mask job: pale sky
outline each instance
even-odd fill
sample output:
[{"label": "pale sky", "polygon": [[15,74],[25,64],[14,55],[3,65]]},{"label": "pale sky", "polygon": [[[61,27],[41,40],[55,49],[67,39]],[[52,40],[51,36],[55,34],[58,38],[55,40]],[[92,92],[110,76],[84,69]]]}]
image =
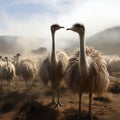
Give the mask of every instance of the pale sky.
[{"label": "pale sky", "polygon": [[[73,23],[79,22],[84,24],[86,28],[86,36],[89,36],[94,34],[109,27],[120,25],[120,0],[0,0],[0,35],[11,35],[28,36],[44,38],[49,38],[51,37],[50,28],[51,24],[56,23],[57,23],[66,28],[71,27]],[[59,38],[63,38],[61,37],[68,38],[74,36],[72,32],[68,32],[65,30],[60,30],[57,34]]]}]

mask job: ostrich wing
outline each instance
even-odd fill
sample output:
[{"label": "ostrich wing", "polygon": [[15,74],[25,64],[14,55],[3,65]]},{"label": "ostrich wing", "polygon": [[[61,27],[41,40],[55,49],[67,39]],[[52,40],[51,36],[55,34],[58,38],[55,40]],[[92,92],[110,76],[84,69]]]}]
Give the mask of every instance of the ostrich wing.
[{"label": "ostrich wing", "polygon": [[69,58],[68,64],[66,70],[65,80],[68,86],[73,92],[77,92],[78,91],[80,87],[79,88],[80,84],[80,77],[81,79],[79,72],[79,68],[80,70],[79,65],[79,59],[76,55],[75,53],[74,55]]},{"label": "ostrich wing", "polygon": [[58,68],[58,70],[62,70],[60,71],[64,74],[68,60],[68,56],[65,52],[61,51],[56,51],[56,57],[58,65],[60,68]]},{"label": "ostrich wing", "polygon": [[35,66],[31,60],[29,60],[25,59],[21,61],[19,67],[19,71],[21,76],[25,79],[31,79],[35,78],[36,74],[36,70]]},{"label": "ostrich wing", "polygon": [[92,48],[87,48],[86,51],[87,57],[91,58],[90,59],[89,66],[90,66],[89,69],[89,74],[87,82],[88,82],[87,84],[89,89],[92,88],[93,92],[99,94],[103,93],[108,86],[109,82],[109,76],[106,66],[106,62],[105,60],[100,53],[100,52],[97,51]]},{"label": "ostrich wing", "polygon": [[47,58],[44,59],[41,64],[40,69],[40,75],[42,82],[43,80],[44,85],[47,85],[48,84],[48,80],[50,80],[50,71],[51,73],[50,68],[50,57],[48,55]]},{"label": "ostrich wing", "polygon": [[56,86],[59,86],[61,81],[63,80],[65,73],[66,66],[68,61],[68,57],[67,54],[62,51],[57,51],[56,53],[56,57],[57,67],[55,75],[56,81]]},{"label": "ostrich wing", "polygon": [[79,52],[81,51],[77,50],[74,54],[69,60],[68,66],[67,66],[66,70],[66,74],[65,78],[66,82],[69,87],[73,92],[77,92],[82,89],[85,93],[86,92],[90,91],[91,88],[94,92],[101,93],[104,91],[107,86],[109,80],[109,76],[106,68],[106,63],[105,61],[98,51],[97,51],[92,48],[86,48],[86,57],[88,66],[89,74],[88,78],[84,81],[82,80],[80,75],[79,58]]}]

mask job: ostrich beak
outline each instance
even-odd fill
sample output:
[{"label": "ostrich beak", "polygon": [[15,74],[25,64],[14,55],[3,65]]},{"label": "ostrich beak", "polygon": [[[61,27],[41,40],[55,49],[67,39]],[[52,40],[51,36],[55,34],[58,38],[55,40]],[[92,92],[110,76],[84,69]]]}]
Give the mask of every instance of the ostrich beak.
[{"label": "ostrich beak", "polygon": [[60,28],[65,28],[62,26],[60,26]]},{"label": "ostrich beak", "polygon": [[65,30],[72,30],[72,28],[68,28]]}]

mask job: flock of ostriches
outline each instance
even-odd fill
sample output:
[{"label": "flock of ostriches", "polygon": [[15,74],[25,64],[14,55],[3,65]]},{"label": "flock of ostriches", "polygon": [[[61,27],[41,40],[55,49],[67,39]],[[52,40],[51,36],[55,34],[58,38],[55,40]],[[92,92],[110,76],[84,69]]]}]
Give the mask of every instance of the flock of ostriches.
[{"label": "flock of ostriches", "polygon": [[[20,61],[19,60],[20,54],[16,54],[16,56],[14,56],[14,61],[13,63],[9,61],[7,57],[3,60],[1,55],[0,60],[0,75],[1,83],[3,80],[7,80],[9,84],[9,86],[11,86],[11,82],[10,81],[17,75],[21,77],[24,79],[26,87],[29,87],[30,81],[36,77],[38,71],[41,79],[46,86],[50,80],[51,84],[52,92],[52,98],[51,105],[56,106],[63,106],[60,102],[59,93],[59,87],[62,80],[65,80],[66,83],[70,89],[74,92],[78,94],[79,98],[79,113],[77,118],[78,120],[82,118],[81,111],[81,104],[82,94],[86,91],[89,95],[89,105],[88,116],[90,120],[93,120],[91,109],[92,97],[94,93],[100,94],[104,92],[108,86],[109,82],[109,75],[106,67],[106,63],[100,52],[99,52],[92,48],[86,47],[84,38],[85,34],[85,29],[84,25],[77,23],[72,26],[72,27],[67,29],[75,32],[79,34],[80,49],[76,51],[73,55],[68,57],[68,56],[65,52],[61,51],[56,51],[55,48],[55,32],[61,28],[65,28],[56,24],[52,25],[50,29],[51,29],[52,39],[52,49],[51,54],[47,55],[42,61],[40,65],[39,70],[37,71],[35,62],[29,59],[24,59]],[[57,97],[57,101],[55,101],[55,93]]]}]

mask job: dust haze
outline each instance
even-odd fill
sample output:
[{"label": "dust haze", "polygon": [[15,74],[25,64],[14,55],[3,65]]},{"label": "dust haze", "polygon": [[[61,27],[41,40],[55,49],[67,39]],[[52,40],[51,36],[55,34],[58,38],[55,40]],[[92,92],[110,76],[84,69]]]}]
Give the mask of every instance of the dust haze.
[{"label": "dust haze", "polygon": [[[0,36],[0,53],[7,54],[14,54],[18,52],[22,52],[24,54],[29,54],[34,50],[36,50],[40,48],[41,47],[43,47],[49,50],[51,50],[52,40],[51,35],[50,35],[45,38],[36,37],[32,37],[16,36]],[[87,37],[85,37],[86,41],[86,45],[94,48],[100,51],[105,54],[119,54],[120,52],[119,45],[120,47],[120,26],[116,26],[114,27],[108,28],[97,33],[91,36]],[[67,32],[64,30],[60,30],[62,31],[57,32],[55,36],[55,39],[56,49],[60,49],[65,50],[68,52],[72,52],[77,48],[79,48],[79,39],[78,35],[72,32]],[[63,34],[61,33],[66,33],[66,36],[60,36]],[[69,35],[71,35],[71,38],[67,37]]]}]

